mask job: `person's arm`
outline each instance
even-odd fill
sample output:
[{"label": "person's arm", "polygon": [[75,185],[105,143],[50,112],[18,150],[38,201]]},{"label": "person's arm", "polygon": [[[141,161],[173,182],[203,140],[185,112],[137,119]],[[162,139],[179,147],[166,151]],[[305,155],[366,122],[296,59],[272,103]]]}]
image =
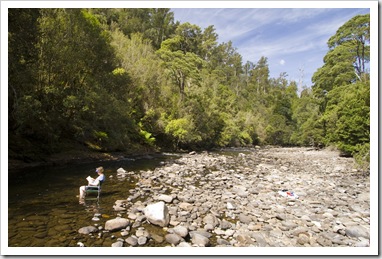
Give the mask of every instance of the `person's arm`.
[{"label": "person's arm", "polygon": [[85,179],[88,181],[88,185],[91,185],[94,181],[95,179],[89,176]]},{"label": "person's arm", "polygon": [[99,176],[90,184],[89,182],[89,185],[94,186],[95,186],[99,185],[100,181],[102,178],[103,177]]}]

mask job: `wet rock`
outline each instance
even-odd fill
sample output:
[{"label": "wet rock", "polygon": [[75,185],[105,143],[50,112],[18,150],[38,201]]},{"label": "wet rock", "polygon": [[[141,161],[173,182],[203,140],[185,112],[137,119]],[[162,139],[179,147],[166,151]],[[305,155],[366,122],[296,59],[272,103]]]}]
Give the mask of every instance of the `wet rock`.
[{"label": "wet rock", "polygon": [[36,238],[37,238],[41,239],[46,237],[47,236],[47,232],[45,231],[43,232],[37,233],[33,236]]},{"label": "wet rock", "polygon": [[86,226],[88,227],[83,227],[78,230],[78,233],[87,235],[91,233],[97,232],[98,230],[99,229],[93,226]]},{"label": "wet rock", "polygon": [[130,221],[128,219],[124,218],[117,217],[119,218],[112,219],[105,222],[105,230],[112,231],[120,230],[121,229],[125,228],[130,225]]},{"label": "wet rock", "polygon": [[126,205],[127,201],[125,200],[117,200],[114,205],[113,208],[116,211],[125,211],[126,209]]},{"label": "wet rock", "polygon": [[126,172],[127,171],[122,168],[118,168],[120,169],[117,169],[117,174],[125,174]]}]

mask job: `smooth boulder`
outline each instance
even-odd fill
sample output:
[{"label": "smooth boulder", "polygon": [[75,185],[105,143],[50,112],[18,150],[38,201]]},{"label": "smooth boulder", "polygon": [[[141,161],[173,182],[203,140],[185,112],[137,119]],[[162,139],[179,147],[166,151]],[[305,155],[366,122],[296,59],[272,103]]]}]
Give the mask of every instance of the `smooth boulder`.
[{"label": "smooth boulder", "polygon": [[148,221],[152,224],[157,225],[163,227],[167,226],[170,220],[169,212],[168,208],[163,201],[160,201],[160,202],[152,204],[147,205],[145,209],[144,208],[144,213]]},{"label": "smooth boulder", "polygon": [[127,227],[128,225],[129,227],[130,221],[128,219],[124,218],[118,218],[120,217],[106,221],[105,226],[105,230],[113,231],[122,229]]}]

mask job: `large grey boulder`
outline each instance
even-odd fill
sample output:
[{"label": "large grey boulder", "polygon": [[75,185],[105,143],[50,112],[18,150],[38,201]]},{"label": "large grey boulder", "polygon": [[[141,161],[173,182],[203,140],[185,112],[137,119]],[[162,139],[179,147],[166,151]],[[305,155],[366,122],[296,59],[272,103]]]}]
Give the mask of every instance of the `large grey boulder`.
[{"label": "large grey boulder", "polygon": [[120,217],[106,221],[105,226],[105,230],[113,231],[122,229],[127,227],[128,225],[129,227],[130,221],[128,219],[124,218],[121,218]]},{"label": "large grey boulder", "polygon": [[144,213],[148,221],[152,224],[157,225],[163,227],[167,226],[170,220],[169,212],[168,208],[163,201],[160,201],[160,202],[152,204],[147,205],[145,209],[144,208]]}]

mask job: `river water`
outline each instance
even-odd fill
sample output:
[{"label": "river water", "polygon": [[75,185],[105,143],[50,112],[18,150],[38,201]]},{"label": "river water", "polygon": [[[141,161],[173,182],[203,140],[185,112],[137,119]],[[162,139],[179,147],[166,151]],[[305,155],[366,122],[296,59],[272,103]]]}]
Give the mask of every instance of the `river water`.
[{"label": "river water", "polygon": [[[134,159],[125,159],[117,161],[106,161],[64,166],[38,167],[17,172],[10,172],[8,182],[8,247],[56,247],[77,246],[78,242],[84,241],[93,246],[109,246],[116,241],[111,233],[105,233],[102,238],[88,237],[78,233],[78,229],[96,224],[103,227],[106,220],[118,217],[118,212],[114,211],[113,206],[117,199],[127,199],[130,194],[128,189],[135,188],[136,178],[118,179],[116,171],[121,167],[130,172],[133,171],[139,174],[140,170],[151,170],[165,162],[176,158],[176,154],[159,154],[161,155],[150,156]],[[80,186],[88,183],[85,178],[89,175],[96,178],[95,167],[104,166],[106,179],[102,189],[101,197],[98,203],[94,200],[88,201],[84,204],[79,204],[78,195]],[[99,214],[100,221],[92,221],[95,214]]]}]

